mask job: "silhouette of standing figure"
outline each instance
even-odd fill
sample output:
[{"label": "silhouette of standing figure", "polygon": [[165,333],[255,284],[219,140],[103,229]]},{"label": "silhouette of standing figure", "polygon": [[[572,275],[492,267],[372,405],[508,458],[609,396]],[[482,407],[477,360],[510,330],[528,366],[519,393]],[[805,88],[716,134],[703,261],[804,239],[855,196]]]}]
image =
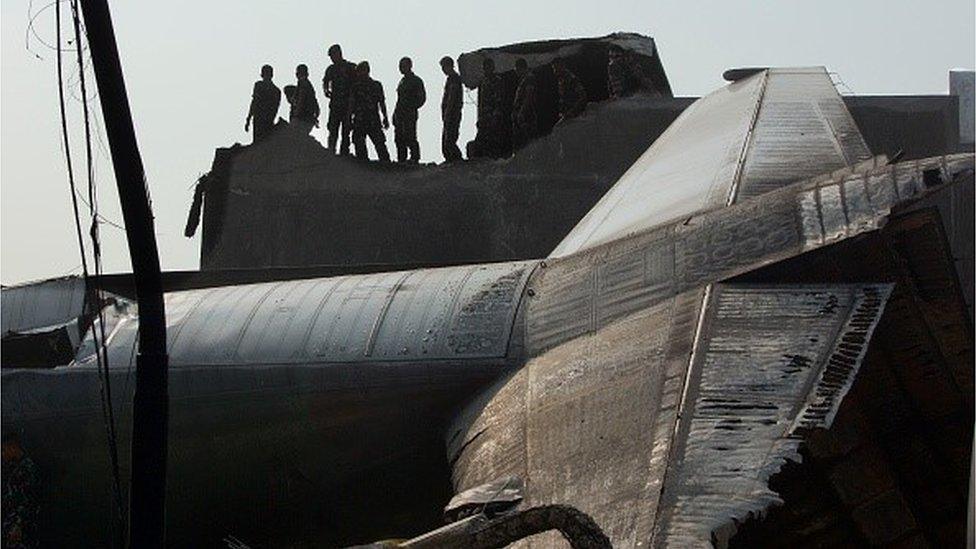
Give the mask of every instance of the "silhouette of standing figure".
[{"label": "silhouette of standing figure", "polygon": [[340,45],[334,44],[327,50],[332,63],[325,72],[322,83],[325,97],[329,98],[329,112],[327,124],[328,132],[328,147],[335,154],[336,145],[341,133],[340,155],[349,155],[349,148],[351,125],[349,103],[350,90],[356,77],[356,65],[344,59]]},{"label": "silhouette of standing figure", "polygon": [[[350,99],[349,106],[352,122],[352,138],[356,157],[362,160],[368,160],[368,155],[366,147],[366,137],[370,139],[381,162],[389,162],[390,158],[386,145],[386,138],[384,132],[389,126],[383,88],[381,83],[369,77],[370,67],[368,62],[364,61],[357,65],[357,76],[350,92]],[[379,115],[382,114],[382,123]]]},{"label": "silhouette of standing figure", "polygon": [[477,112],[478,112],[476,140],[479,144],[480,156],[486,156],[492,158],[501,158],[504,154],[504,143],[507,121],[504,113],[502,80],[495,72],[494,61],[490,58],[485,58],[483,62],[483,77],[478,89],[478,95]]},{"label": "silhouette of standing figure", "polygon": [[426,91],[422,80],[412,70],[412,60],[408,57],[402,57],[399,63],[399,70],[403,76],[397,88],[397,101],[393,114],[394,136],[397,152],[398,162],[418,163],[420,156],[420,148],[417,136],[417,123],[419,115],[419,109],[426,103]]},{"label": "silhouette of standing figure", "polygon": [[559,117],[557,124],[581,114],[587,105],[588,97],[584,87],[576,75],[568,69],[564,60],[559,57],[552,61],[551,66],[556,78],[559,98]]},{"label": "silhouette of standing figure", "polygon": [[267,136],[273,127],[280,104],[281,92],[277,86],[272,82],[273,74],[273,69],[269,64],[261,67],[261,79],[253,85],[252,97],[244,128],[245,132],[249,131],[253,119],[253,142],[258,142]]},{"label": "silhouette of standing figure", "polygon": [[298,128],[306,134],[310,133],[313,126],[318,127],[319,108],[314,89],[308,79],[308,67],[301,63],[296,69],[297,82],[295,87],[294,98],[291,102],[290,123]]},{"label": "silhouette of standing figure", "polygon": [[525,58],[518,58],[515,63],[516,73],[519,79],[514,98],[512,112],[512,124],[513,146],[517,149],[522,147],[537,135],[538,129],[538,124],[536,90],[536,78],[534,73],[529,69]]},{"label": "silhouette of standing figure", "polygon": [[446,77],[441,107],[443,125],[442,136],[442,153],[447,163],[463,159],[462,154],[457,144],[462,113],[462,85],[459,74],[455,71],[453,58],[445,56],[440,61],[441,68]]}]

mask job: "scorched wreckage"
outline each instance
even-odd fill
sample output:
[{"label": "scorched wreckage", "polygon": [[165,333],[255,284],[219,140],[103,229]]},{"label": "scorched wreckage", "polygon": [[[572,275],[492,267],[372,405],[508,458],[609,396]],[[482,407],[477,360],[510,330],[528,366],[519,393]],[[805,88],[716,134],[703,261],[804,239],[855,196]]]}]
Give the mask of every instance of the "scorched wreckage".
[{"label": "scorched wreckage", "polygon": [[[188,233],[203,219],[202,272],[164,275],[169,351],[170,438],[167,498],[167,539],[176,544],[216,543],[227,535],[259,546],[306,543],[339,546],[397,537],[390,547],[562,546],[599,547],[958,545],[965,538],[973,411],[972,250],[974,156],[954,125],[913,136],[908,155],[870,147],[900,130],[896,122],[862,135],[885,98],[842,98],[823,67],[732,70],[727,85],[697,100],[672,98],[654,42],[635,34],[595,39],[533,43],[483,50],[460,57],[461,80],[475,88],[481,58],[492,57],[503,76],[520,56],[541,68],[558,56],[569,60],[587,86],[606,89],[597,72],[611,43],[632,49],[645,65],[653,88],[615,102],[593,104],[582,117],[556,126],[509,158],[396,170],[338,158],[282,122],[263,144],[219,150],[211,173],[201,182]],[[4,341],[60,342],[47,361],[77,349],[71,363],[3,369],[3,424],[42,470],[40,532],[52,545],[107,538],[112,495],[90,321],[66,300],[58,320],[32,320],[27,287],[4,289]],[[128,433],[137,312],[126,277],[105,277],[102,284],[117,294],[105,306],[111,382],[120,436]],[[77,297],[76,282],[52,281],[46,291]],[[310,229],[305,222],[345,225],[333,231]],[[247,231],[255,218],[268,221],[258,235]],[[365,215],[377,232],[355,231]],[[342,235],[327,243],[315,234]]]}]

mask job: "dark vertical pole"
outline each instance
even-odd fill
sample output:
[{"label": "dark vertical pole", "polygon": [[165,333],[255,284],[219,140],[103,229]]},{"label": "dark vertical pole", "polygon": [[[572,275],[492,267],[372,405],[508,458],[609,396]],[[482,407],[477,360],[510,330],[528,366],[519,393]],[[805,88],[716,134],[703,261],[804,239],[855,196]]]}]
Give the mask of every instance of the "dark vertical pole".
[{"label": "dark vertical pole", "polygon": [[111,18],[106,0],[80,0],[120,198],[135,282],[139,313],[139,352],[136,365],[136,387],[133,408],[129,526],[129,545],[133,548],[162,548],[164,543],[164,512],[168,416],[166,333],[160,268],[152,215],[143,168],[136,140]]}]

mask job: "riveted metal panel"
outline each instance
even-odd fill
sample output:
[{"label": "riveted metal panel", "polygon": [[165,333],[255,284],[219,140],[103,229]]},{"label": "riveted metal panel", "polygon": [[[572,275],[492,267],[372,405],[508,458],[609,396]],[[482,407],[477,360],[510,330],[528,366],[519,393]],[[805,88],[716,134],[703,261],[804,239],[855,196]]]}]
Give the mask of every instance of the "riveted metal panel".
[{"label": "riveted metal panel", "polygon": [[887,215],[891,208],[897,202],[897,194],[892,177],[890,173],[875,173],[867,176],[867,184],[869,199],[877,215]]},{"label": "riveted metal panel", "polygon": [[871,206],[867,193],[866,182],[864,176],[855,176],[843,182],[842,189],[847,211],[848,222],[852,227],[855,232],[860,232],[865,229],[873,226],[875,213]]},{"label": "riveted metal panel", "polygon": [[[174,367],[212,364],[241,365],[253,364],[408,361],[473,358],[505,358],[522,292],[535,262],[517,262],[235,286],[166,294],[171,363]],[[137,327],[134,316],[116,329],[109,346],[111,361],[126,364],[131,355]]]},{"label": "riveted metal panel", "polygon": [[822,245],[824,239],[823,228],[820,223],[819,206],[819,198],[816,190],[810,190],[802,193],[798,195],[799,204],[801,212],[802,225],[804,244],[805,248],[811,249]]}]

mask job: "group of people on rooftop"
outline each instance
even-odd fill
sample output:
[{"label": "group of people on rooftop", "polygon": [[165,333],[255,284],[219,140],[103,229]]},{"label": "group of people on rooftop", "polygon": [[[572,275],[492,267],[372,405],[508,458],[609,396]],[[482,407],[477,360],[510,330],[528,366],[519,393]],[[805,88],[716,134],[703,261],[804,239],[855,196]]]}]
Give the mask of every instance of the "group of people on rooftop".
[{"label": "group of people on rooftop", "polygon": [[[334,154],[349,155],[351,142],[356,158],[368,160],[366,140],[371,142],[381,163],[390,161],[385,132],[390,126],[382,83],[370,77],[370,65],[366,60],[356,64],[344,59],[341,47],[336,43],[327,50],[331,61],[322,80],[322,92],[329,101],[327,123],[328,147]],[[491,57],[483,59],[483,76],[478,88],[477,136],[468,146],[468,157],[503,157],[540,134],[538,78],[523,57],[515,62],[516,84],[514,96],[507,92]],[[420,147],[416,132],[419,110],[426,102],[426,92],[423,80],[414,73],[412,59],[403,56],[398,63],[402,77],[397,87],[397,98],[392,117],[397,159],[400,163],[419,163]],[[451,57],[445,56],[438,62],[446,78],[441,104],[442,123],[442,152],[446,161],[451,162],[463,159],[458,143],[462,109],[462,82]],[[261,79],[254,84],[251,102],[245,124],[245,132],[253,125],[254,142],[259,141],[269,134],[274,125],[281,99],[281,91],[273,82],[273,67],[265,64],[261,70]],[[320,107],[305,64],[296,67],[296,84],[284,86],[284,94],[290,106],[288,123],[306,133],[319,126]],[[558,92],[558,121],[578,116],[584,110],[589,99],[585,87],[563,59],[557,58],[550,62]],[[611,45],[607,73],[608,92],[611,98],[624,96],[645,85],[639,64],[617,46]]]},{"label": "group of people on rooftop", "polygon": [[[329,48],[328,54],[332,62],[326,71],[322,81],[323,95],[330,100],[327,124],[329,149],[335,154],[338,143],[339,154],[348,155],[351,141],[357,158],[367,159],[366,138],[371,141],[381,161],[390,161],[384,130],[390,127],[382,84],[370,77],[370,64],[366,61],[355,64],[344,59],[341,47],[336,43]],[[422,80],[412,72],[412,59],[405,57],[398,64],[403,76],[397,89],[398,98],[393,115],[398,162],[419,162],[420,152],[416,132],[418,110],[427,100]],[[245,131],[249,130],[253,120],[255,143],[264,138],[273,128],[281,98],[281,91],[273,82],[273,67],[265,64],[261,70],[261,79],[253,85],[252,99],[245,124]],[[296,67],[296,84],[283,87],[289,106],[289,123],[306,133],[319,126],[320,107],[305,64]]]}]

